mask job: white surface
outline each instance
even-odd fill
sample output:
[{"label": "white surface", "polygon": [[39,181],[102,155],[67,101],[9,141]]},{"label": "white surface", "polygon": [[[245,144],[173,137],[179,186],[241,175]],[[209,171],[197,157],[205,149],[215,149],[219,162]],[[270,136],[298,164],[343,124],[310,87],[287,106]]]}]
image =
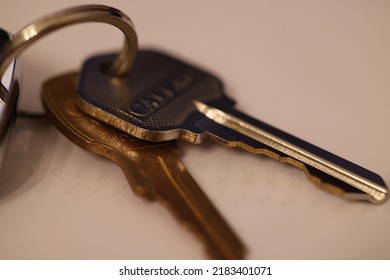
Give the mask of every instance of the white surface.
[{"label": "white surface", "polygon": [[[390,171],[388,166],[390,131],[389,123],[390,85],[390,3],[386,1],[182,1],[133,1],[95,1],[119,8],[129,15],[135,23],[141,48],[152,47],[168,51],[217,73],[224,81],[228,94],[238,101],[238,108],[247,113],[378,173],[390,186]],[[111,162],[88,153],[75,146],[49,124],[18,120],[14,138],[0,181],[0,259],[197,259],[206,257],[202,245],[192,234],[181,227],[160,204],[144,202],[132,193],[120,169]],[[183,161],[190,172],[248,246],[248,259],[390,259],[390,203],[376,205],[347,202],[323,192],[312,186],[300,171],[272,160],[207,142],[198,146],[181,143]],[[67,71],[79,69],[82,60],[93,54],[118,49],[122,43],[122,34],[111,26],[95,23],[69,27],[45,38],[22,54],[24,76],[21,109],[41,111],[39,92],[42,81]],[[1,26],[11,32],[15,32],[39,17],[62,8],[92,2],[74,1],[4,1],[0,10]]]}]

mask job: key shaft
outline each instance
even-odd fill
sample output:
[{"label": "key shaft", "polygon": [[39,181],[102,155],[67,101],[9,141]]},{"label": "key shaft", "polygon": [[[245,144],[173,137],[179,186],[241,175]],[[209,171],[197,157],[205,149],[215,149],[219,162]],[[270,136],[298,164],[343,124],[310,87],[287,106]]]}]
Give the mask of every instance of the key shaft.
[{"label": "key shaft", "polygon": [[[232,109],[226,112],[198,101],[194,101],[195,107],[209,119],[222,126],[230,130],[229,132],[223,129],[216,129],[215,125],[211,124],[206,120],[198,124],[199,127],[207,131],[209,137],[216,141],[228,146],[240,147],[250,152],[257,154],[265,154],[280,161],[289,163],[299,168],[303,169],[311,181],[323,188],[338,195],[355,200],[369,200],[374,203],[383,203],[387,198],[387,189],[382,178],[376,174],[353,163],[280,130],[265,123],[254,119],[244,114]],[[338,188],[330,181],[339,181],[343,186],[343,188]],[[362,192],[357,192],[352,189],[354,187]],[[217,134],[223,130],[223,134]]]},{"label": "key shaft", "polygon": [[76,97],[75,88],[78,74],[72,73],[50,80],[44,84],[42,94],[43,102],[47,111],[60,131],[76,144],[86,150],[113,160],[122,168],[132,188],[136,194],[149,200],[157,200],[169,208],[178,219],[197,234],[205,243],[209,254],[212,258],[223,259],[239,259],[243,258],[245,250],[243,245],[237,236],[210,201],[177,157],[178,149],[175,141],[159,143],[154,143],[138,140],[112,127],[106,125],[82,113],[76,106],[75,101]]}]

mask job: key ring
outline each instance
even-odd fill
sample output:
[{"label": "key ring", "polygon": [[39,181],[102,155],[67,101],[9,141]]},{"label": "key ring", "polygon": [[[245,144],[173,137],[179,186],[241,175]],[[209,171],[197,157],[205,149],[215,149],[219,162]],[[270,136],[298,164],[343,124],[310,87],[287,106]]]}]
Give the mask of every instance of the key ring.
[{"label": "key ring", "polygon": [[[119,10],[108,6],[100,5],[83,5],[63,10],[39,19],[17,32],[8,42],[4,44],[0,50],[0,78],[2,78],[6,72],[17,56],[23,52],[27,47],[46,35],[63,27],[79,23],[88,22],[100,22],[110,24],[120,29],[125,34],[125,42],[119,54],[112,64],[105,70],[107,74],[119,77],[125,75],[130,71],[135,59],[137,52],[137,38],[133,23],[128,16]],[[17,114],[17,103],[19,92],[17,79],[11,79],[12,86],[8,89],[0,82],[0,166],[3,159],[5,150],[11,134],[10,132]]]},{"label": "key ring", "polygon": [[[16,33],[11,40],[0,49],[0,77],[3,76],[8,66],[22,51],[39,39],[56,30],[73,24],[85,22],[101,22],[113,25],[120,29],[125,34],[125,42],[120,53],[112,65],[107,69],[106,73],[113,76],[123,76],[129,72],[134,62],[137,52],[137,38],[133,23],[128,16],[119,10],[108,6],[100,5],[84,5],[63,10],[41,18]],[[0,105],[5,106],[12,98],[3,85],[0,85]],[[2,130],[4,121],[0,119],[0,130]],[[5,123],[9,122],[6,119]]]},{"label": "key ring", "polygon": [[54,31],[63,27],[78,23],[87,22],[101,22],[113,25],[120,29],[125,34],[125,43],[118,57],[114,63],[108,70],[108,73],[114,76],[122,76],[129,72],[136,56],[137,50],[137,38],[133,24],[129,17],[121,11],[111,7],[102,5],[84,5],[63,10],[37,20],[24,28],[14,35],[12,40],[0,50],[0,77],[3,75],[7,67],[15,57],[21,53],[25,49],[37,40],[46,35]]},{"label": "key ring", "polygon": [[100,5],[84,5],[63,10],[39,19],[24,28],[15,34],[10,42],[3,47],[0,51],[0,77],[2,77],[8,66],[15,57],[34,42],[55,30],[74,24],[85,22],[101,22],[110,24],[120,29],[125,34],[125,42],[119,55],[115,61],[107,71],[109,75],[118,76],[123,76],[129,72],[135,59],[137,52],[137,37],[135,32],[133,23],[128,16],[119,10],[108,6]]}]

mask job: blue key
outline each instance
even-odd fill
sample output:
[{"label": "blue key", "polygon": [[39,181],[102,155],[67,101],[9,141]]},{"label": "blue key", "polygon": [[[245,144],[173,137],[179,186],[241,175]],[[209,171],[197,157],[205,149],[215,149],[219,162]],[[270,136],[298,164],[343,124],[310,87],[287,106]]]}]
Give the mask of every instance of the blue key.
[{"label": "blue key", "polygon": [[201,143],[205,137],[229,147],[238,147],[255,154],[264,154],[285,163],[290,164],[303,170],[311,182],[323,189],[349,200],[368,201],[379,204],[387,200],[387,187],[380,176],[362,167],[254,118],[234,109],[235,102],[224,94],[223,84],[217,77],[199,68],[164,54],[150,51],[139,51],[132,72],[123,78],[112,77],[106,74],[104,70],[114,59],[115,55],[105,55],[93,57],[85,62],[82,68],[78,89],[79,99],[78,106],[86,113],[100,120],[134,136],[149,141],[164,141],[180,139],[193,143]]}]

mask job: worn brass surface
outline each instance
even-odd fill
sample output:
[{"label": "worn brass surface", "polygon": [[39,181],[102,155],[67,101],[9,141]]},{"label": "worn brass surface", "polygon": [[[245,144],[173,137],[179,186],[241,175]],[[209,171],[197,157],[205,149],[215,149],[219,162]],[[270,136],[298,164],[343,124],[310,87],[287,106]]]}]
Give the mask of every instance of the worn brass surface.
[{"label": "worn brass surface", "polygon": [[241,242],[188,172],[177,156],[177,147],[176,142],[153,143],[139,140],[120,131],[104,124],[82,113],[76,106],[75,101],[77,97],[75,90],[77,78],[77,73],[72,73],[49,80],[43,85],[42,97],[45,108],[60,131],[76,144],[86,150],[113,160],[122,168],[134,192],[138,195],[150,200],[156,199],[169,208],[178,219],[186,226],[193,230],[205,243],[210,257],[221,259],[241,259],[244,255],[244,247]]}]

